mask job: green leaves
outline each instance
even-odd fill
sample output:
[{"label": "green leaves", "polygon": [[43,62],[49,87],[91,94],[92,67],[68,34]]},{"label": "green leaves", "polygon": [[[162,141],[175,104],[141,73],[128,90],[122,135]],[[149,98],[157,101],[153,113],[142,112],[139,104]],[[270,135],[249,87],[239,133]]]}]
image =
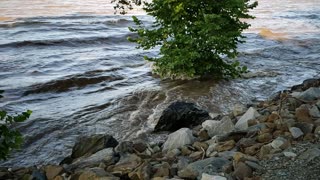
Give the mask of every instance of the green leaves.
[{"label": "green leaves", "polygon": [[138,34],[138,38],[132,39],[129,38],[130,41],[137,43],[137,48],[148,49],[160,46],[160,54],[157,58],[148,57],[144,59],[154,62],[154,72],[165,78],[167,77],[174,78],[197,77],[206,75],[210,75],[217,78],[234,78],[247,71],[246,67],[242,67],[238,61],[231,62],[222,57],[235,58],[237,55],[237,43],[243,43],[241,32],[250,26],[245,22],[239,20],[243,18],[254,18],[248,14],[249,10],[257,6],[256,2],[252,3],[248,0],[227,0],[223,1],[219,0],[203,0],[199,1],[189,0],[153,0],[151,3],[145,3],[144,9],[147,13],[155,18],[155,22],[151,28],[145,27],[137,17],[133,16],[136,27],[130,27],[129,30]]},{"label": "green leaves", "polygon": [[[0,160],[2,159],[6,159],[8,155],[12,149],[18,149],[22,143],[23,142],[23,138],[20,132],[12,126],[16,123],[22,122],[28,119],[32,113],[32,111],[28,110],[27,111],[17,115],[13,116],[8,115],[6,111],[0,110]],[[0,94],[4,92],[5,91],[0,91]]]}]

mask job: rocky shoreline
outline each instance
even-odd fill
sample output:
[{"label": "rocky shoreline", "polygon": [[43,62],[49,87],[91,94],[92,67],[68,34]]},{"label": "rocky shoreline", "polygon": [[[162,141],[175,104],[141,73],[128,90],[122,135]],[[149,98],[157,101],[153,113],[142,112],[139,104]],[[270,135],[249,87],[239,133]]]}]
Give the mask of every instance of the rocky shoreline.
[{"label": "rocky shoreline", "polygon": [[73,148],[72,154],[66,158],[58,165],[48,165],[41,167],[9,168],[0,168],[0,179],[35,179],[39,180],[52,179],[59,180],[70,179],[74,180],[99,179],[111,180],[122,179],[144,180],[181,179],[222,180],[245,179],[249,180],[270,179],[320,179],[320,173],[320,126],[320,79],[310,79],[286,91],[280,92],[267,101],[257,103],[248,107],[241,105],[235,105],[234,110],[228,115],[210,115],[205,111],[200,109],[191,103],[177,102],[170,106],[163,112],[155,131],[171,131],[165,143],[150,144],[140,138],[132,142],[125,141],[120,143],[109,134],[101,134],[88,137],[80,137]]}]

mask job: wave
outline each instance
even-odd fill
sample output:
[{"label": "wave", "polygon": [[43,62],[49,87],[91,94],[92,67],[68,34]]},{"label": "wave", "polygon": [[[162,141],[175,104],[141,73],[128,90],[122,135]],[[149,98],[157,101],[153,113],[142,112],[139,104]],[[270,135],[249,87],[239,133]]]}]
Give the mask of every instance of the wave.
[{"label": "wave", "polygon": [[125,78],[119,75],[103,75],[99,76],[95,74],[101,71],[96,71],[94,72],[87,72],[84,74],[70,76],[64,77],[66,78],[51,81],[43,84],[39,84],[33,85],[28,89],[31,89],[26,91],[22,94],[25,96],[31,94],[43,93],[52,92],[64,92],[73,89],[80,89],[85,87],[89,85],[96,84],[104,82],[108,82],[121,80]]},{"label": "wave", "polygon": [[98,44],[96,45],[105,44],[113,44],[126,43],[130,43],[127,39],[127,37],[131,37],[138,36],[135,34],[127,34],[122,36],[106,37],[92,37],[76,38],[58,39],[38,40],[30,40],[13,42],[2,44],[0,44],[0,48],[5,48],[9,47],[14,48],[28,47],[47,46],[62,46],[73,47],[77,47],[85,45],[93,45]]}]

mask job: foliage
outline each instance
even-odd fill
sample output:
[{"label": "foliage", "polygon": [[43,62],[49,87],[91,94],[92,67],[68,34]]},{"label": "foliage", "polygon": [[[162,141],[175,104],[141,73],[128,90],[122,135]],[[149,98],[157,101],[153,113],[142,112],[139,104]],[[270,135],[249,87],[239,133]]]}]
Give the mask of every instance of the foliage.
[{"label": "foliage", "polygon": [[246,67],[242,67],[238,61],[230,61],[238,55],[237,48],[237,43],[244,43],[241,32],[249,27],[249,24],[241,20],[248,18],[255,18],[248,14],[249,10],[257,6],[257,2],[251,3],[247,0],[203,0],[199,1],[189,0],[153,0],[153,2],[144,2],[144,9],[147,13],[155,18],[155,22],[149,27],[145,26],[137,17],[133,16],[136,27],[129,27],[130,31],[138,33],[138,38],[129,38],[129,40],[138,44],[137,48],[141,48],[145,50],[160,46],[160,52],[159,57],[145,57],[145,59],[154,62],[154,71],[161,76],[175,78],[202,76],[209,75],[218,78],[231,78],[236,77],[247,70]]},{"label": "foliage", "polygon": [[[23,138],[20,132],[12,127],[13,124],[17,122],[22,122],[29,118],[32,112],[33,111],[27,110],[27,111],[17,115],[13,116],[8,115],[6,111],[0,110],[0,160],[2,159],[6,159],[8,155],[12,149],[18,149],[23,141]],[[4,91],[0,90],[0,98],[4,96],[1,95]]]}]

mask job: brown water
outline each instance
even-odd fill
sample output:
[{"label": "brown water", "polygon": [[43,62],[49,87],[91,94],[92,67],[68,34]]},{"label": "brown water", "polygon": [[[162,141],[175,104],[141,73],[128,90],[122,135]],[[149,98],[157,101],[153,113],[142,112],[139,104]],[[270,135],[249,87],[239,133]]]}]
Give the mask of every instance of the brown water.
[{"label": "brown water", "polygon": [[[176,81],[162,80],[151,74],[150,64],[143,61],[144,54],[157,55],[157,50],[145,52],[135,49],[134,44],[129,43],[125,38],[132,35],[127,28],[133,24],[130,17],[113,15],[112,5],[108,1],[98,0],[93,1],[67,0],[50,1],[46,0],[0,0],[0,89],[6,90],[5,98],[0,100],[0,107],[12,112],[22,111],[29,109],[34,111],[30,120],[18,126],[25,137],[25,143],[21,151],[14,153],[10,159],[2,164],[8,166],[20,166],[53,163],[57,163],[70,153],[75,139],[78,135],[101,133],[110,133],[120,140],[133,138],[140,136],[155,141],[163,137],[149,134],[162,110],[173,101],[182,100],[194,102],[211,112],[228,112],[237,101],[244,104],[264,99],[276,92],[302,82],[305,78],[319,77],[320,67],[320,0],[284,0],[280,1],[260,0],[259,7],[252,12],[258,18],[249,21],[253,26],[243,34],[247,36],[247,43],[239,46],[240,54],[238,58],[243,64],[247,65],[250,71],[259,77],[216,82],[211,80]],[[145,23],[151,23],[153,18],[143,15],[143,11],[135,11]]]}]

